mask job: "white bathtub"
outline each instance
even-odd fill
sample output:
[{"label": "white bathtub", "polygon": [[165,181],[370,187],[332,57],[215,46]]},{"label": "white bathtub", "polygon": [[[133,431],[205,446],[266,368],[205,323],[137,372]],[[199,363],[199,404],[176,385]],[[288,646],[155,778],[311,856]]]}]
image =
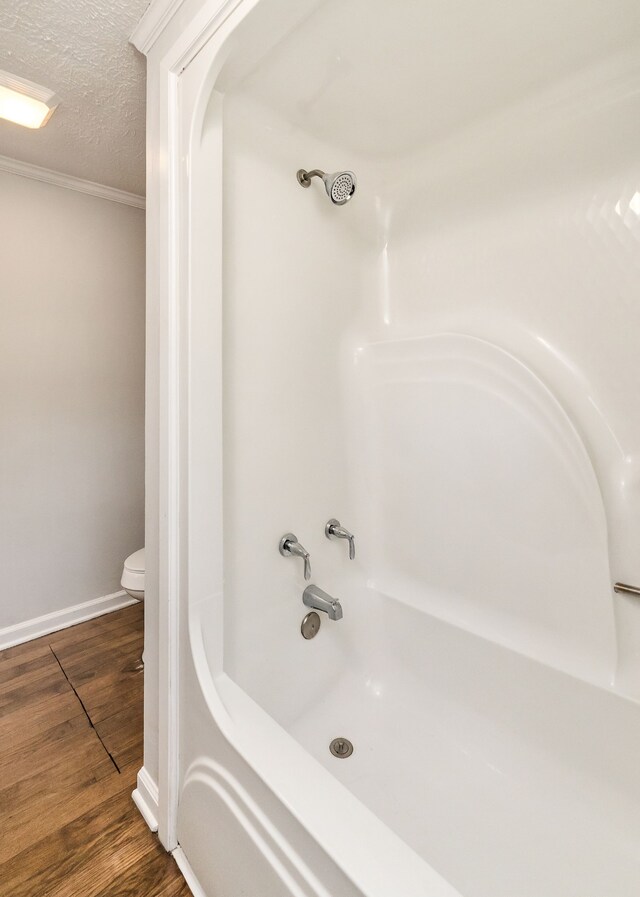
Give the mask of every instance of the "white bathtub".
[{"label": "white bathtub", "polygon": [[[151,158],[163,277],[157,314],[160,386],[159,531],[147,526],[148,549],[160,562],[160,777],[160,835],[166,847],[175,848],[197,894],[219,897],[636,897],[640,889],[640,603],[613,590],[614,582],[640,584],[640,394],[637,370],[640,169],[637,153],[640,23],[631,0],[460,4],[375,0],[241,0],[220,6],[212,0],[188,0],[163,31],[149,63],[159,146]],[[341,600],[345,617],[303,640],[302,562],[277,551],[284,533],[293,532],[311,553],[312,582]],[[295,175],[301,167],[356,171],[358,190],[344,208],[331,205],[320,182],[303,191]],[[345,542],[325,539],[325,523],[336,516],[356,536],[356,559],[349,560]],[[336,759],[328,746],[338,736],[353,742],[353,755]]]},{"label": "white bathtub", "polygon": [[[335,670],[337,640],[350,661],[343,674],[329,676],[325,693],[295,703],[280,693],[280,727],[226,675],[214,682],[205,673],[204,688],[217,690],[218,713],[240,731],[241,751],[277,790],[306,825],[321,830],[322,844],[366,894],[441,895],[556,895],[564,897],[635,894],[640,876],[640,858],[638,854],[640,782],[635,750],[640,734],[640,712],[636,703],[552,669],[370,590],[345,596],[345,618],[339,623],[326,622],[309,648],[313,663]],[[355,752],[345,760],[332,757],[329,742],[338,735],[350,738]],[[187,801],[193,778],[206,768],[201,757],[187,776]],[[205,823],[203,818],[185,823],[192,838],[191,826]],[[292,737],[308,756],[286,742]],[[325,770],[345,788],[328,781]]]}]

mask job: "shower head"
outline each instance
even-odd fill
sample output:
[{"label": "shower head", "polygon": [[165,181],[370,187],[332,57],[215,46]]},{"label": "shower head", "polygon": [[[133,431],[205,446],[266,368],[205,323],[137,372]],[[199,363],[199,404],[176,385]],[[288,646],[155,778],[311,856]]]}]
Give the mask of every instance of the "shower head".
[{"label": "shower head", "polygon": [[342,171],[328,175],[324,175],[323,179],[327,193],[333,203],[337,205],[342,205],[348,202],[354,194],[356,187],[356,178],[354,173],[350,171]]},{"label": "shower head", "polygon": [[333,203],[337,205],[344,205],[351,199],[355,191],[357,183],[355,174],[351,171],[340,171],[329,174],[317,169],[310,171],[300,169],[297,173],[297,179],[301,186],[308,188],[313,177],[319,177],[323,180],[327,194]]}]

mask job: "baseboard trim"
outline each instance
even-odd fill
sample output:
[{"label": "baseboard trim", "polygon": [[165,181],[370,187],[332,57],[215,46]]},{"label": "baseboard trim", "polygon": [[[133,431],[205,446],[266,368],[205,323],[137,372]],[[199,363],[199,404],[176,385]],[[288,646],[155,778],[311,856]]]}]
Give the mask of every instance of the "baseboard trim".
[{"label": "baseboard trim", "polygon": [[68,175],[5,156],[0,156],[0,171],[31,179],[80,192],[105,200],[120,203],[141,209],[145,209],[146,203],[145,197],[74,176]]},{"label": "baseboard trim", "polygon": [[137,787],[132,794],[132,798],[141,815],[152,832],[157,832],[158,828],[158,810],[159,794],[158,785],[148,772],[144,766],[137,774]]},{"label": "baseboard trim", "polygon": [[[137,780],[137,787],[132,794],[132,798],[141,815],[152,832],[158,832],[158,803],[159,795],[158,786],[144,766],[138,773]],[[191,892],[194,897],[207,897],[199,883],[181,847],[178,846],[172,854]]]},{"label": "baseboard trim", "polygon": [[196,877],[181,847],[177,847],[172,854],[193,896],[194,897],[207,897]]},{"label": "baseboard trim", "polygon": [[13,646],[74,625],[123,608],[138,602],[124,591],[120,591],[104,596],[20,623],[0,630],[0,651]]}]

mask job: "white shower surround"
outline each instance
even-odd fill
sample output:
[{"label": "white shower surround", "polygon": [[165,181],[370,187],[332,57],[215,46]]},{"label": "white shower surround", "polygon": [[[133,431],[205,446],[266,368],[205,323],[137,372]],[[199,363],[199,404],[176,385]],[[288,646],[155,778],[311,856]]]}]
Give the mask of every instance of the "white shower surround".
[{"label": "white shower surround", "polygon": [[[466,4],[455,19],[437,4],[246,0],[224,4],[186,1],[156,34],[150,50],[150,304],[152,333],[150,483],[147,542],[159,569],[159,831],[166,848],[178,846],[204,894],[316,895],[518,897],[626,897],[637,891],[640,783],[634,749],[640,730],[640,606],[612,592],[613,581],[640,582],[637,446],[640,442],[634,334],[640,325],[637,297],[640,173],[635,153],[640,73],[633,5],[565,2],[550,10],[528,2],[508,21],[500,4]],[[277,554],[278,537],[292,528],[311,552],[316,583],[342,599],[345,616],[308,644],[301,639],[301,565]],[[301,191],[294,178],[299,166],[354,169],[359,189],[347,208],[332,207],[321,189]],[[358,536],[358,561],[322,535],[325,520],[338,516]],[[330,757],[327,742],[337,734],[352,738],[357,750],[346,762]],[[154,769],[154,712],[147,715],[145,765]],[[421,85],[428,114],[416,115],[415,83]],[[395,66],[379,66],[391,46]]]}]

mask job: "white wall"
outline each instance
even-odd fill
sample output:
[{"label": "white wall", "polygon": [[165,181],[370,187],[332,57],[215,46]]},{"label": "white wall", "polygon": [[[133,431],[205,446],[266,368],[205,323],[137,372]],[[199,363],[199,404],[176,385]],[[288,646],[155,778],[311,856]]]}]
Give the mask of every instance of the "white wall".
[{"label": "white wall", "polygon": [[[579,36],[569,25],[575,0],[568,0],[552,35],[533,1],[497,37],[485,19],[480,44],[476,7],[466,3],[461,34],[452,34],[447,14],[430,18],[427,52],[422,52],[424,8],[406,0],[402,14],[381,0],[362,30],[363,0],[327,0],[237,85],[225,70],[224,143],[223,379],[226,404],[224,420],[224,670],[266,707],[264,664],[274,650],[269,631],[297,633],[286,617],[299,608],[300,563],[284,565],[274,550],[279,532],[294,531],[312,554],[314,575],[331,593],[335,554],[324,538],[321,521],[335,515],[358,534],[358,562],[379,590],[447,617],[458,600],[460,624],[518,649],[590,679],[640,695],[640,615],[637,604],[613,594],[612,583],[640,581],[640,469],[637,358],[640,203],[637,152],[637,47],[629,48],[625,1],[611,33],[598,2],[585,4],[592,23]],[[433,399],[434,357],[427,339],[444,332],[482,338],[530,369],[565,410],[565,429],[583,438],[566,453],[552,433],[553,457],[540,456],[541,475],[534,475],[533,438],[513,412],[504,431],[478,400],[479,368],[470,376],[469,400]],[[344,210],[330,206],[319,183],[303,195],[293,175],[299,165],[357,171],[358,194]],[[260,647],[253,644],[255,596],[266,594],[270,612]],[[364,387],[362,399],[348,405],[357,356]],[[335,25],[338,6],[341,24],[353,36],[344,59]],[[397,65],[380,70],[378,48],[390,42]],[[479,351],[477,341],[446,347],[457,359]],[[416,85],[422,85],[428,114],[414,115]],[[504,537],[498,538],[498,495],[505,498]],[[345,424],[366,434],[350,450]],[[584,461],[584,478],[574,495],[572,481]],[[290,679],[291,659],[282,652],[283,676]],[[362,499],[348,500],[359,475]],[[481,435],[488,438],[487,464],[482,464]],[[491,54],[496,36],[506,54]],[[522,409],[522,394],[504,403]],[[366,423],[354,426],[360,406]],[[481,502],[478,483],[489,491]]]},{"label": "white wall", "polygon": [[[322,183],[316,180],[313,190],[302,190],[294,176],[301,164],[313,166],[318,158],[329,171],[336,170],[345,154],[341,148],[321,143],[240,93],[225,97],[224,120],[223,390],[224,589],[225,593],[224,670],[256,699],[258,691],[265,701],[280,690],[261,675],[283,631],[291,634],[291,649],[298,648],[301,595],[305,585],[302,561],[280,556],[277,544],[284,533],[294,532],[312,555],[313,581],[328,589],[335,570],[341,568],[346,555],[326,539],[323,527],[334,516],[353,526],[345,427],[351,411],[344,384],[353,363],[353,320],[360,303],[363,260],[358,207],[354,204],[339,209],[329,202]],[[269,608],[260,645],[254,644],[255,595],[260,593]],[[290,656],[283,651],[282,681],[290,680]],[[363,162],[352,154],[349,162],[362,173]],[[243,549],[251,544],[252,563],[248,564]],[[249,248],[253,264],[242,264]],[[268,230],[263,226],[278,210]]]},{"label": "white wall", "polygon": [[0,630],[118,590],[124,557],[144,544],[144,248],[145,216],[142,210],[10,174],[0,173],[0,447],[0,568],[2,572]]}]

